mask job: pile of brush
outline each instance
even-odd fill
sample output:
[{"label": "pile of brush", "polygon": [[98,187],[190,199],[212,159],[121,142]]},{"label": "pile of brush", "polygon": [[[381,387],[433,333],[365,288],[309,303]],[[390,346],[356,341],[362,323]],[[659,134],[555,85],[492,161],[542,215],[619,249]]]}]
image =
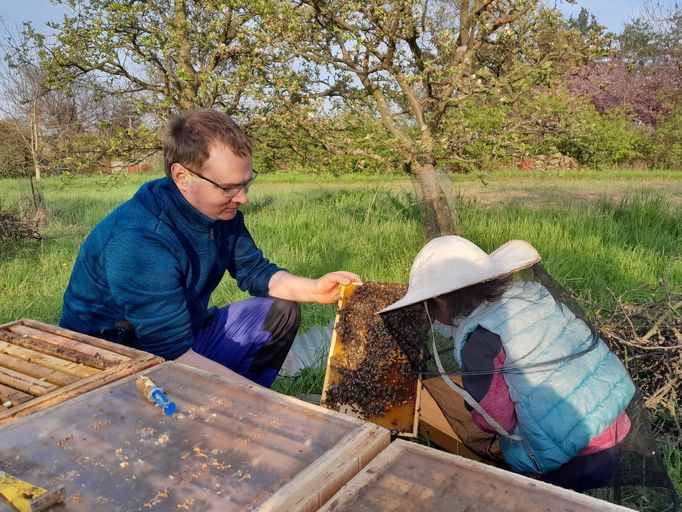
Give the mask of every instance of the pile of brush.
[{"label": "pile of brush", "polygon": [[35,223],[28,221],[13,213],[6,210],[0,204],[0,245],[11,242],[29,239],[39,240],[41,237],[35,226]]},{"label": "pile of brush", "polygon": [[662,280],[657,287],[643,287],[614,297],[614,306],[610,308],[600,307],[595,313],[596,324],[603,334],[603,338],[624,363],[636,384],[643,393],[646,407],[651,410],[662,409],[669,411],[672,429],[682,433],[680,422],[682,414],[682,290],[673,290]]}]

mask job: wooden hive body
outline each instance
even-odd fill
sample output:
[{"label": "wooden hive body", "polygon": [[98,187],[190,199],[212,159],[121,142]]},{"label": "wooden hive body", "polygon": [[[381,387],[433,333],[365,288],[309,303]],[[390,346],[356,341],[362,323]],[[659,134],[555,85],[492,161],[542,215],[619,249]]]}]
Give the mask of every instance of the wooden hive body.
[{"label": "wooden hive body", "polygon": [[403,512],[463,512],[467,511],[488,512],[514,511],[519,512],[589,512],[628,511],[629,509],[551,485],[471,460],[403,440],[395,441],[337,493],[320,511],[327,512],[381,510],[399,510]]},{"label": "wooden hive body", "polygon": [[17,418],[57,404],[87,391],[161,363],[163,359],[142,351],[29,319],[25,319],[0,325],[0,403],[11,403],[11,407],[0,407],[0,425],[10,422]]},{"label": "wooden hive body", "polygon": [[[305,511],[316,510],[390,442],[390,433],[383,428],[253,385],[217,376],[173,362],[168,362],[142,372],[153,380],[177,406],[176,414],[166,417],[159,407],[146,401],[135,385],[135,376],[128,377],[0,428],[0,450],[5,470],[18,477],[44,487],[64,486],[66,491],[65,509],[75,511],[106,510],[240,510]],[[0,501],[0,511],[9,510]]]}]

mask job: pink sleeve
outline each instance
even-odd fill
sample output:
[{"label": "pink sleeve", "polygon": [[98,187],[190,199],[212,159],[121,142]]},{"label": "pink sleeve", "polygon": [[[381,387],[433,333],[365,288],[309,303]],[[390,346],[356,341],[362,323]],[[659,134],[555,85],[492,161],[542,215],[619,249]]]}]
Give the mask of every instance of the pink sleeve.
[{"label": "pink sleeve", "polygon": [[[493,373],[492,380],[489,388],[479,403],[485,411],[503,427],[508,431],[511,432],[517,424],[517,420],[514,405],[509,395],[509,391],[506,382],[502,373]],[[491,427],[481,414],[475,411],[470,411],[474,421],[478,427],[487,432],[495,432],[495,429]],[[502,347],[493,361],[493,367],[497,369],[502,367],[506,358],[506,353]]]}]

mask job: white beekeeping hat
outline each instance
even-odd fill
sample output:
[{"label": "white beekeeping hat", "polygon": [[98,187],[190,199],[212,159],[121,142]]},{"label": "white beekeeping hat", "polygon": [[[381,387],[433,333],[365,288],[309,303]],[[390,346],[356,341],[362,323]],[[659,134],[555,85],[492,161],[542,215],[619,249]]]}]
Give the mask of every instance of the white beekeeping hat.
[{"label": "white beekeeping hat", "polygon": [[529,243],[519,240],[513,240],[504,244],[495,251],[489,254],[467,239],[457,236],[444,236],[432,240],[423,247],[414,260],[410,272],[408,290],[404,297],[379,312],[383,313],[401,308],[469,286],[494,279],[531,266],[540,260],[540,255]]}]

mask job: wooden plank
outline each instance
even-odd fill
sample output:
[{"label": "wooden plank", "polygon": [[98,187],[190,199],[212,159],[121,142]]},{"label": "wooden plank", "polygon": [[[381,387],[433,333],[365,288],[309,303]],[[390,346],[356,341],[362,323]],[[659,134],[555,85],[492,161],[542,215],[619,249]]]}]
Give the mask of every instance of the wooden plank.
[{"label": "wooden plank", "polygon": [[23,322],[21,321],[23,320],[15,320],[17,321],[13,321],[5,323],[0,325],[0,329],[6,329],[10,327],[11,326],[16,325]]},{"label": "wooden plank", "polygon": [[[231,452],[240,456],[249,461],[251,465],[267,464],[270,471],[279,472],[284,472],[295,464],[302,453],[309,449],[304,442],[298,442],[281,434],[274,433],[264,425],[257,422],[247,420],[248,416],[240,416],[238,423],[232,418],[216,414],[210,421],[201,426],[203,436],[217,439],[222,438],[228,438],[235,442],[230,444]],[[182,393],[183,401],[192,396],[186,390]],[[197,415],[195,409],[190,414],[193,420]],[[184,420],[186,416],[181,411],[178,417]],[[256,429],[260,430],[258,437],[253,434]],[[198,399],[205,401],[206,393]]]},{"label": "wooden plank", "polygon": [[286,440],[281,444],[276,444],[269,432],[263,434],[259,440],[255,440],[247,436],[244,430],[240,428],[240,425],[233,422],[218,419],[215,423],[209,423],[201,426],[202,434],[216,438],[228,437],[236,442],[230,444],[230,450],[233,455],[237,455],[248,461],[252,466],[267,465],[269,471],[280,473],[286,472],[288,468],[293,467],[298,461],[296,455],[301,455],[286,446]]},{"label": "wooden plank", "polygon": [[12,370],[0,367],[0,383],[17,389],[35,396],[40,396],[59,387],[56,386]]},{"label": "wooden plank", "polygon": [[45,354],[0,340],[0,353],[8,354],[23,360],[36,363],[44,367],[53,369],[77,377],[87,377],[100,372],[101,370]]},{"label": "wooden plank", "polygon": [[152,354],[137,350],[28,319],[0,325],[0,358],[1,382],[26,396],[15,395],[14,406],[8,409],[0,409],[0,424],[6,424],[18,418],[65,401],[85,392],[164,361]]},{"label": "wooden plank", "polygon": [[[235,384],[229,381],[224,377],[212,374],[209,372],[202,370],[180,363],[170,361],[148,371],[152,377],[151,372],[157,372],[168,367],[183,369],[193,373],[197,373],[217,384],[226,381],[230,383],[231,392],[248,392],[251,400],[266,400],[270,403],[280,403],[285,406],[297,409],[297,414],[301,415],[306,419],[313,417],[326,416],[331,421],[338,423],[346,423],[350,422],[359,425],[366,425],[365,421],[346,415],[300,400],[295,397],[281,394],[259,385],[253,384]],[[286,429],[296,428],[296,425],[288,425]]]},{"label": "wooden plank", "polygon": [[[12,406],[15,406],[33,399],[33,395],[28,394],[18,390],[11,387],[0,384],[0,406],[4,403],[9,400],[12,404]],[[4,410],[0,407],[0,412]]]},{"label": "wooden plank", "polygon": [[[253,502],[247,510],[315,510],[330,497],[341,486],[390,442],[390,436],[388,430],[346,415],[343,420],[355,422],[359,427],[339,441],[333,449],[320,460],[298,475],[277,493],[273,495],[264,503]],[[291,438],[287,444],[284,434],[300,434],[295,437],[306,440],[306,446],[311,440],[303,433],[297,433],[301,426],[310,423],[315,417],[326,416],[331,420],[339,420],[339,413],[285,395],[277,394],[273,395],[270,390],[257,386],[233,387],[229,394],[230,398],[248,394],[251,400],[262,400],[274,404],[280,402],[287,407],[296,408],[299,421],[285,424],[281,433],[273,435],[274,430],[265,426],[261,426],[270,444],[280,450],[301,451],[300,444]],[[249,415],[240,417],[240,425],[247,431],[258,428],[258,423],[249,422]],[[216,425],[232,438],[237,434],[218,419]],[[262,454],[252,460],[256,462],[268,459]],[[162,371],[162,366],[151,371]],[[186,397],[189,390],[182,390]],[[165,363],[183,367],[177,363]]]},{"label": "wooden plank", "polygon": [[[351,432],[338,443],[334,448],[321,457],[291,480],[288,486],[261,503],[254,503],[248,510],[279,510],[314,511],[331,498],[341,487],[364,467],[380,452],[390,444],[390,433],[381,427],[369,424],[365,425]],[[359,446],[363,446],[363,450],[358,450]]]},{"label": "wooden plank", "polygon": [[416,439],[419,435],[419,431],[420,405],[421,404],[423,385],[422,387],[421,373],[418,374],[414,407],[413,418],[413,427],[412,432],[406,432],[403,434],[399,434],[400,437]]},{"label": "wooden plank", "polygon": [[15,407],[4,410],[0,409],[0,425],[12,422],[16,419],[53,406],[89,391],[161,363],[163,359],[149,354],[149,358],[137,361],[132,360],[122,364],[110,370],[100,372],[50,392],[34,398],[29,402],[25,402]]},{"label": "wooden plank", "polygon": [[[225,396],[229,396],[231,404],[235,407],[247,407],[252,401],[261,401],[279,407],[296,410],[298,421],[294,423],[283,423],[279,421],[262,426],[270,435],[292,437],[301,440],[305,445],[309,445],[309,421],[323,417],[329,422],[346,424],[351,422],[359,426],[367,423],[351,416],[341,415],[337,412],[308,403],[291,396],[275,393],[271,390],[255,384],[244,384],[236,385],[230,382],[231,386],[224,392]],[[173,368],[180,368],[192,372],[199,372],[211,381],[199,390],[195,390],[188,386],[182,390],[185,399],[197,403],[206,400],[207,393],[215,393],[217,389],[223,390],[225,378],[176,362],[167,362],[157,368],[166,368],[169,364]],[[240,424],[247,430],[257,426],[251,419],[250,414],[240,415]],[[189,414],[195,414],[194,409],[190,409]],[[279,442],[280,437],[276,437],[274,441]],[[155,367],[150,372],[156,371]],[[172,388],[168,392],[172,394]]]},{"label": "wooden plank", "polygon": [[116,364],[91,355],[82,353],[67,347],[61,347],[40,339],[27,336],[21,336],[13,332],[4,331],[0,331],[0,340],[43,353],[74,362],[79,363],[102,370],[112,367]]},{"label": "wooden plank", "polygon": [[5,354],[0,360],[0,367],[7,368],[38,379],[41,379],[49,383],[61,386],[67,385],[77,381],[77,377],[60,372],[56,370],[44,367],[38,364],[20,359],[10,355]]},{"label": "wooden plank", "polygon": [[94,346],[85,342],[42,331],[35,328],[23,325],[17,325],[9,328],[10,331],[20,335],[47,342],[60,347],[68,347],[76,351],[84,353],[111,363],[121,363],[131,358],[110,351],[104,348]]},{"label": "wooden plank", "polygon": [[327,390],[332,382],[332,371],[330,371],[331,363],[330,365],[331,359],[337,352],[337,344],[340,344],[335,326],[339,323],[340,315],[339,311],[345,305],[347,301],[352,295],[355,289],[359,285],[356,283],[351,283],[350,285],[341,285],[340,295],[332,331],[332,336],[330,346],[328,353],[328,357],[322,391],[321,398],[321,403],[324,404],[326,400]]},{"label": "wooden plank", "polygon": [[93,346],[102,348],[114,353],[133,358],[137,358],[145,352],[117,343],[116,343],[89,335],[80,333],[34,320],[30,319],[23,319],[17,322],[30,327],[67,338],[76,340]]},{"label": "wooden plank", "polygon": [[401,512],[420,512],[426,510],[434,512],[461,512],[475,510],[481,512],[516,511],[533,512],[574,512],[578,510],[588,512],[625,511],[629,509],[554,486],[507,471],[414,443],[397,440],[384,450],[350,481],[328,502],[321,508],[320,512],[385,509],[390,504],[398,504]]}]

